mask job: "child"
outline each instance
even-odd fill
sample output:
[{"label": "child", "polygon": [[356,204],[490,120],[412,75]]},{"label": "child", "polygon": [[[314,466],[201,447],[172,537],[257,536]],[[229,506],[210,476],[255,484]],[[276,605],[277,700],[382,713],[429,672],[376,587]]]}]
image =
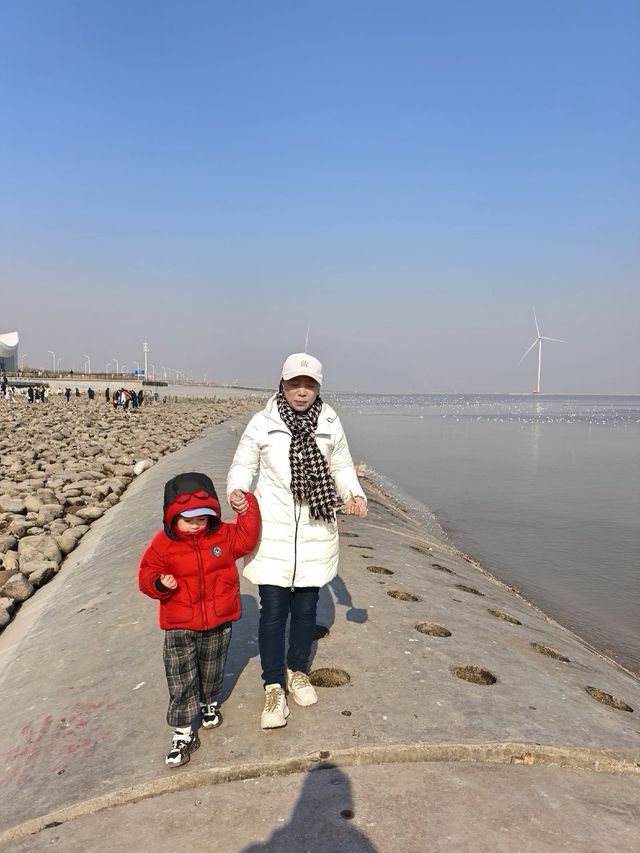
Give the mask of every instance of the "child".
[{"label": "child", "polygon": [[138,589],[159,601],[159,625],[165,630],[164,661],[170,698],[167,715],[167,723],[175,729],[165,764],[173,768],[189,762],[191,752],[200,747],[196,723],[200,717],[203,728],[216,728],[222,721],[218,701],[222,685],[225,658],[231,635],[231,622],[240,617],[239,583],[235,560],[253,550],[258,541],[260,526],[260,514],[255,498],[247,493],[248,506],[234,524],[221,522],[219,502],[211,478],[201,473],[192,472],[178,475],[166,483],[164,491],[164,527],[156,533],[142,555],[138,572]]}]

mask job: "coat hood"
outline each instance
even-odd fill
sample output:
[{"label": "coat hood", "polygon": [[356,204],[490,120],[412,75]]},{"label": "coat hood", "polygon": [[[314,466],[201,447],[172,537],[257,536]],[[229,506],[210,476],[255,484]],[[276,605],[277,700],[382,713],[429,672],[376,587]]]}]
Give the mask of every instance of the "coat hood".
[{"label": "coat hood", "polygon": [[179,539],[173,528],[176,516],[185,511],[201,508],[207,508],[215,511],[215,516],[208,516],[208,532],[214,530],[220,523],[220,504],[213,483],[207,475],[196,472],[190,472],[177,475],[166,483],[164,489],[163,524],[166,535],[173,539]]}]

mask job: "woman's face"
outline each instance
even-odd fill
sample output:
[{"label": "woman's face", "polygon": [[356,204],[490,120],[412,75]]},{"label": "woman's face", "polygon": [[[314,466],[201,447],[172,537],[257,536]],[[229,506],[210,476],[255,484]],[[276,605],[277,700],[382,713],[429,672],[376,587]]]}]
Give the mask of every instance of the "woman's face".
[{"label": "woman's face", "polygon": [[292,409],[297,412],[304,412],[313,404],[319,391],[320,386],[318,382],[310,377],[306,376],[300,376],[286,380],[282,380],[282,387],[283,393],[287,402]]}]

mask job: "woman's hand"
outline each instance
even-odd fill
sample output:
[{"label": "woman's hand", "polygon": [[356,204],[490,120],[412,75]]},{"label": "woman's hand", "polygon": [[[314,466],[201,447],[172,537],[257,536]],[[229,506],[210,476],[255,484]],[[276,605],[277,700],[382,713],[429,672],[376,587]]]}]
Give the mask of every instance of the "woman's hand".
[{"label": "woman's hand", "polygon": [[244,494],[240,489],[236,489],[229,494],[229,503],[231,508],[238,514],[244,514],[248,508],[248,502]]},{"label": "woman's hand", "polygon": [[164,586],[169,589],[177,589],[177,582],[174,576],[170,574],[160,574],[160,580],[163,585]]},{"label": "woman's hand", "polygon": [[344,504],[342,508],[343,512],[347,514],[352,514],[358,517],[365,517],[367,510],[366,500],[360,496],[355,497],[351,496]]}]

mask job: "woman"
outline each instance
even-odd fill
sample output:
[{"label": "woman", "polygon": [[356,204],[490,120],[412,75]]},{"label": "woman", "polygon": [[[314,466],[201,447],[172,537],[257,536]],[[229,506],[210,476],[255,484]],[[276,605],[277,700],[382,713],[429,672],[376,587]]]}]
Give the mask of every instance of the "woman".
[{"label": "woman", "polygon": [[[306,674],[315,630],[319,589],[336,577],[338,564],[338,533],[335,509],[362,517],[366,512],[366,498],[358,480],[341,423],[333,409],[321,401],[322,365],[317,359],[303,352],[287,357],[282,370],[279,389],[262,410],[251,419],[239,443],[228,475],[227,494],[231,509],[242,514],[248,506],[243,491],[255,490],[262,516],[262,534],[256,551],[245,560],[244,576],[258,585],[260,599],[259,646],[266,699],[260,725],[265,729],[285,726],[288,715],[286,689],[298,705],[309,706],[317,702],[317,695]],[[285,632],[290,617],[289,642],[285,662]]]}]

